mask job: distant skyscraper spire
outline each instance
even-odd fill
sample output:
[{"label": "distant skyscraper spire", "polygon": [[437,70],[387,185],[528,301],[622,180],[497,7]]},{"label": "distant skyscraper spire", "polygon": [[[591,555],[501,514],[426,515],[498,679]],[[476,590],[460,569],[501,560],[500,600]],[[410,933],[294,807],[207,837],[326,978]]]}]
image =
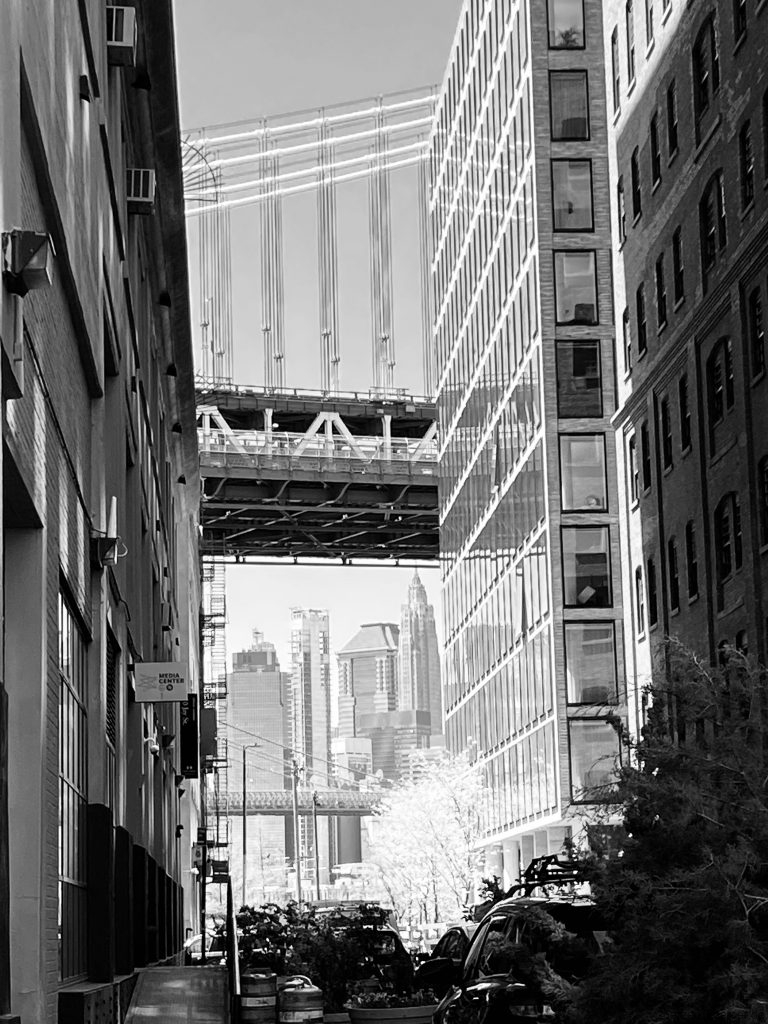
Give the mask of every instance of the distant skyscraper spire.
[{"label": "distant skyscraper spire", "polygon": [[408,590],[408,602],[402,606],[400,641],[400,661],[398,707],[402,710],[421,710],[430,712],[432,733],[442,732],[442,701],[439,653],[433,606],[428,603],[426,590],[416,569]]}]

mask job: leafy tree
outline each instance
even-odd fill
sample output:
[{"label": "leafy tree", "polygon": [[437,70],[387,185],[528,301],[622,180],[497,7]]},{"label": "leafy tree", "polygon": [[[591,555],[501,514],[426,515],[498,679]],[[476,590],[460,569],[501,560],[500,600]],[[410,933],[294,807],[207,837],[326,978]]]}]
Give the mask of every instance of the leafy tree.
[{"label": "leafy tree", "polygon": [[370,859],[380,867],[383,884],[401,921],[412,923],[447,920],[461,916],[479,869],[478,846],[482,835],[480,813],[486,795],[480,769],[465,756],[453,757],[447,753],[437,761],[423,760],[417,767],[416,778],[399,785],[388,793],[373,822]]},{"label": "leafy tree", "polygon": [[617,796],[624,809],[624,835],[620,850],[604,859],[595,858],[588,867],[596,900],[606,920],[611,941],[579,989],[567,1018],[573,1024],[737,1024],[768,1020],[768,762],[766,755],[766,674],[734,651],[720,669],[712,669],[670,641],[664,682],[658,679],[649,687],[650,707],[643,733],[620,775]]}]

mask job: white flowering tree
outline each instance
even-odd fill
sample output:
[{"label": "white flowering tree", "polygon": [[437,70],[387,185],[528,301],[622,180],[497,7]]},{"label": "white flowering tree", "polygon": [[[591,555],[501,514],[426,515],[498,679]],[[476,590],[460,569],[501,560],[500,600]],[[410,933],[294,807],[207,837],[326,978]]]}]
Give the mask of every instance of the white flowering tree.
[{"label": "white flowering tree", "polygon": [[480,867],[478,848],[481,838],[480,810],[485,796],[481,770],[464,756],[454,757],[446,753],[438,760],[423,760],[415,766],[414,778],[398,785],[387,794],[378,811],[371,830],[370,858],[380,869],[382,882],[401,921],[416,924],[454,919],[460,916],[478,878]]}]

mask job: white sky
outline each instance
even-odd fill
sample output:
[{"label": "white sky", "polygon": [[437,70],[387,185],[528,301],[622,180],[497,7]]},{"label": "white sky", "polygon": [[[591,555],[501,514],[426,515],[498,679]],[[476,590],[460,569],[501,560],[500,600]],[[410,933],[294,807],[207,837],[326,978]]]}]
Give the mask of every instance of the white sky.
[{"label": "white sky", "polygon": [[[182,126],[193,128],[326,105],[441,83],[462,0],[216,0],[175,0],[177,48]],[[342,647],[365,621],[398,621],[413,569],[323,566],[261,565],[227,567],[228,650],[247,648],[254,626],[277,646],[281,661],[286,666],[290,608],[295,605],[329,609],[332,652]],[[294,298],[286,315],[288,386],[316,387],[316,381],[291,377],[291,367],[311,367],[316,314],[314,249],[306,266],[296,257],[290,293]],[[254,306],[255,256],[243,243],[234,257],[235,372],[241,383],[257,383],[261,357],[257,349],[258,308]],[[368,333],[359,338],[348,330],[346,350],[342,339],[343,387],[367,387],[371,384]],[[421,393],[419,346],[400,342],[397,385]],[[420,573],[440,623],[438,569],[420,568]],[[340,264],[340,278],[354,273],[360,256],[351,249]],[[401,306],[415,308],[414,295],[402,292]],[[233,221],[233,234],[245,237],[249,233]],[[297,211],[286,215],[289,222],[301,216]],[[312,300],[301,303],[303,287]],[[193,332],[196,339],[199,331],[193,312]],[[198,297],[193,295],[192,310],[198,310]]]}]

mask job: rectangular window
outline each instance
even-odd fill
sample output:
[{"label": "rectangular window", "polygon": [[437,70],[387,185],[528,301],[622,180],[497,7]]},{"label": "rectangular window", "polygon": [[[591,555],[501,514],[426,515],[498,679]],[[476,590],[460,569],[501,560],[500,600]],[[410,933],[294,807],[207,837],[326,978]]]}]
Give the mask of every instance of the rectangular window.
[{"label": "rectangular window", "polygon": [[605,443],[603,434],[580,434],[576,435],[560,435],[561,503],[563,511],[607,511],[607,493],[605,455]]},{"label": "rectangular window", "polygon": [[635,79],[635,51],[634,18],[632,0],[627,0],[625,8],[626,39],[627,49],[628,71],[628,82],[631,86]]},{"label": "rectangular window", "polygon": [[85,823],[88,793],[87,774],[87,657],[86,646],[78,624],[65,597],[59,593],[58,616],[59,719],[59,856],[58,903],[59,977],[62,981],[85,977],[87,970],[86,891],[86,834]]},{"label": "rectangular window", "polygon": [[617,733],[612,724],[603,719],[591,719],[577,718],[569,721],[571,776],[572,799],[578,802],[602,802],[611,800],[616,778],[616,772],[620,759],[619,742]]},{"label": "rectangular window", "polygon": [[636,313],[637,325],[638,353],[641,357],[647,350],[647,331],[644,284],[642,284],[637,288],[636,295]]},{"label": "rectangular window", "polygon": [[639,481],[639,469],[637,452],[636,435],[633,435],[628,442],[628,466],[630,493],[632,503],[639,501],[640,490]]},{"label": "rectangular window", "polygon": [[642,636],[645,632],[645,604],[642,570],[639,566],[635,571],[635,596],[636,618],[636,631],[638,636]]},{"label": "rectangular window", "polygon": [[630,167],[631,175],[631,183],[633,214],[633,218],[636,219],[641,215],[642,209],[642,202],[639,159],[639,151],[636,147],[632,154]]},{"label": "rectangular window", "polygon": [[643,489],[648,490],[651,486],[652,482],[651,465],[650,438],[648,424],[645,420],[641,425],[641,453],[642,475]]},{"label": "rectangular window", "polygon": [[646,43],[649,47],[654,40],[654,9],[653,0],[645,0]]},{"label": "rectangular window", "polygon": [[598,323],[597,291],[595,251],[555,251],[554,256],[556,299],[556,322],[561,325],[574,324],[594,325]]},{"label": "rectangular window", "polygon": [[576,49],[584,47],[584,15],[583,0],[548,0],[549,49]]},{"label": "rectangular window", "polygon": [[555,141],[584,140],[589,139],[588,91],[586,71],[552,71],[550,78],[551,137]]},{"label": "rectangular window", "polygon": [[625,372],[627,375],[631,372],[632,366],[631,332],[629,311],[626,307],[623,312],[622,321],[623,343]]},{"label": "rectangular window", "polygon": [[573,341],[567,340],[557,342],[558,415],[563,418],[602,416],[602,399],[600,345],[598,341]]},{"label": "rectangular window", "polygon": [[743,210],[754,201],[755,190],[754,173],[754,156],[750,121],[748,119],[741,129],[739,139],[741,202]]},{"label": "rectangular window", "polygon": [[558,159],[551,161],[553,209],[553,222],[555,231],[593,231],[592,170],[591,160],[570,160]]},{"label": "rectangular window", "polygon": [[680,602],[679,574],[676,538],[669,538],[668,543],[669,598],[671,611],[675,611],[679,610]]},{"label": "rectangular window", "polygon": [[612,602],[610,567],[609,527],[561,527],[565,605],[569,607],[610,607]]},{"label": "rectangular window", "polygon": [[617,699],[617,680],[614,622],[594,623],[579,622],[575,623],[564,623],[568,704],[588,704],[615,703]]},{"label": "rectangular window", "polygon": [[655,564],[653,559],[647,559],[646,572],[648,603],[649,626],[652,627],[656,625],[658,621],[658,613],[657,586]]},{"label": "rectangular window", "polygon": [[663,464],[665,469],[671,468],[673,464],[673,444],[671,420],[669,401],[667,398],[663,398],[660,405],[661,417],[662,444],[663,454]]},{"label": "rectangular window", "polygon": [[660,331],[667,323],[667,305],[665,275],[664,260],[664,255],[662,252],[657,259],[655,266],[655,286],[656,292],[657,326]]},{"label": "rectangular window", "polygon": [[749,337],[752,371],[753,377],[758,376],[765,371],[765,347],[764,324],[761,293],[759,288],[754,288],[749,296],[748,305]]},{"label": "rectangular window", "polygon": [[673,79],[668,86],[666,96],[667,130],[668,149],[670,158],[677,152],[678,146],[678,123],[677,102],[676,81]]},{"label": "rectangular window", "polygon": [[681,228],[679,226],[673,234],[672,244],[673,264],[673,275],[674,299],[676,305],[683,299],[685,294],[684,273],[684,264]]},{"label": "rectangular window", "polygon": [[732,0],[733,4],[734,39],[737,43],[746,33],[747,29],[747,11],[746,0]]},{"label": "rectangular window", "polygon": [[655,112],[651,119],[649,129],[649,133],[651,160],[651,175],[652,185],[655,186],[661,181],[661,156],[658,126],[658,116]]},{"label": "rectangular window", "polygon": [[687,375],[683,374],[679,380],[678,387],[679,408],[681,441],[681,448],[683,452],[687,451],[691,446],[691,416],[689,404]]},{"label": "rectangular window", "polygon": [[687,587],[689,600],[698,595],[698,572],[697,549],[696,534],[694,522],[691,520],[687,522],[685,534],[686,538]]},{"label": "rectangular window", "polygon": [[614,27],[611,38],[612,77],[613,91],[613,104],[614,112],[619,109],[621,93],[620,90],[620,65],[618,35],[618,28]]},{"label": "rectangular window", "polygon": [[623,176],[620,176],[617,184],[617,213],[619,236],[620,245],[624,243],[627,237],[626,213]]}]

